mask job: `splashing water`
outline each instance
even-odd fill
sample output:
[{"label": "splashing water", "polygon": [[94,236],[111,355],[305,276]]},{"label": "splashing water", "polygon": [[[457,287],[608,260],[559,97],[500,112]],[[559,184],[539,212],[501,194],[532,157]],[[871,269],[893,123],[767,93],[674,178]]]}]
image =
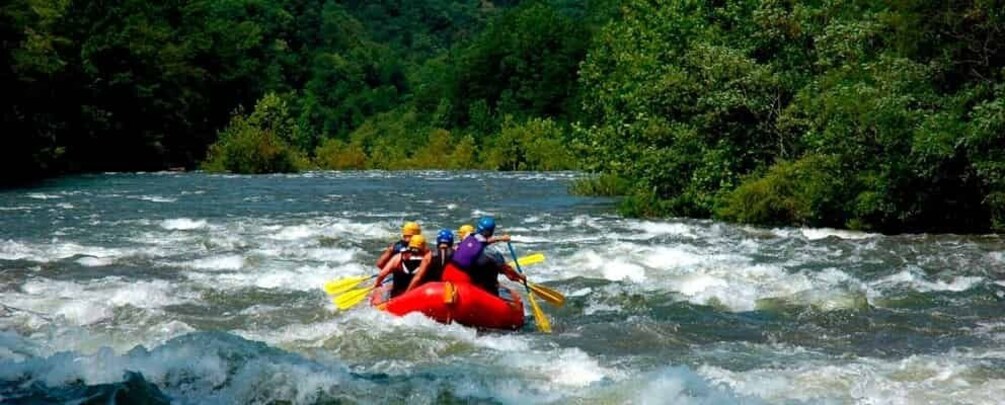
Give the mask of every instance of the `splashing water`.
[{"label": "splashing water", "polygon": [[[998,403],[1005,394],[1005,306],[1005,241],[996,236],[881,235],[825,229],[766,229],[695,220],[633,220],[612,215],[613,200],[570,196],[565,190],[575,173],[389,172],[320,173],[296,175],[224,176],[193,173],[91,175],[54,180],[34,188],[0,192],[0,394],[1,402],[72,402],[90,398],[173,403],[461,402],[542,403]],[[493,214],[521,253],[544,252],[548,261],[526,269],[530,279],[565,293],[569,302],[560,309],[543,304],[555,327],[554,335],[537,334],[533,324],[516,333],[484,332],[456,325],[442,325],[415,314],[398,318],[365,307],[337,314],[320,287],[325,281],[344,276],[373,274],[376,254],[394,238],[402,221],[418,219],[427,233],[472,222],[482,214]]]}]

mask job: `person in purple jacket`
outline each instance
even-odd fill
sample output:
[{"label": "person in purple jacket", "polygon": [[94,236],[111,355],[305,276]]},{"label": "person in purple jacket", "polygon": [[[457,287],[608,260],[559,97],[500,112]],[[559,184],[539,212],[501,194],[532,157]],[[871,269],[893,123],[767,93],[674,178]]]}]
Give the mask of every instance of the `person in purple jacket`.
[{"label": "person in purple jacket", "polygon": [[493,237],[496,225],[493,217],[482,217],[477,223],[475,231],[461,241],[455,250],[451,260],[452,264],[468,274],[474,284],[493,294],[498,296],[498,274],[503,273],[511,280],[521,283],[525,278],[503,262],[501,256],[487,254],[486,247],[494,242],[509,242],[511,239],[509,235],[503,235],[499,237]]}]

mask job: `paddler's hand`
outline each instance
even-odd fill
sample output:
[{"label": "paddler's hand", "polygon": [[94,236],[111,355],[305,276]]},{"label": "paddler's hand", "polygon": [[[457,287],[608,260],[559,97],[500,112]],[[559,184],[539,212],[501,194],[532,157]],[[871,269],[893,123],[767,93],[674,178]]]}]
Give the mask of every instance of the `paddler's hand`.
[{"label": "paddler's hand", "polygon": [[513,270],[514,269],[506,264],[506,271],[503,272],[509,280],[516,282],[521,283],[525,282],[526,278],[525,276]]},{"label": "paddler's hand", "polygon": [[511,240],[511,236],[507,234],[505,235],[503,235],[496,238],[497,241],[506,242],[510,242]]}]

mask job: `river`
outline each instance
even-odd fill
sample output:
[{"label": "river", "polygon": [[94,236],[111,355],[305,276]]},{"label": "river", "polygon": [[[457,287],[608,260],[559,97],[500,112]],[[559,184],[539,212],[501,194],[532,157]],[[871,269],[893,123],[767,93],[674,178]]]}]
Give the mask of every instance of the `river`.
[{"label": "river", "polygon": [[[0,356],[0,403],[59,402],[115,398],[122,402],[169,400],[175,403],[444,403],[836,403],[999,403],[1005,396],[1005,244],[1001,236],[889,235],[820,229],[762,228],[691,219],[639,220],[616,216],[611,199],[570,196],[566,189],[577,173],[397,172],[318,172],[293,175],[236,176],[195,173],[106,174],[64,177],[31,188],[0,191]],[[553,324],[554,334],[539,334],[533,321],[519,332],[484,332],[457,325],[442,325],[415,314],[399,318],[362,306],[340,314],[320,288],[326,280],[371,273],[376,253],[394,239],[403,220],[419,220],[427,234],[473,221],[484,213],[496,216],[499,233],[511,234],[520,255],[543,252],[547,262],[525,268],[530,280],[552,287],[569,297],[562,309],[541,303]]]}]

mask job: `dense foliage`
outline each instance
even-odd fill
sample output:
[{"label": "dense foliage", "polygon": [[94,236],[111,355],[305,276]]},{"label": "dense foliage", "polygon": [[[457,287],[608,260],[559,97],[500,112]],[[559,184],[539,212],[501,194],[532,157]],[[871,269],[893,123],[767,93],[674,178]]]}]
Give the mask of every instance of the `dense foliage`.
[{"label": "dense foliage", "polygon": [[[6,145],[0,154],[4,183],[64,172],[119,170],[157,170],[176,166],[193,167],[210,154],[205,168],[249,172],[287,170],[293,166],[255,166],[270,159],[236,150],[243,147],[265,151],[277,148],[309,158],[322,154],[314,163],[323,167],[492,167],[478,158],[481,153],[494,154],[487,145],[509,115],[515,120],[554,119],[564,139],[576,81],[576,66],[584,58],[588,41],[586,8],[560,2],[455,0],[232,0],[218,1],[196,0],[95,2],[76,0],[13,0],[0,5],[0,52],[6,61],[0,69],[0,101]],[[288,118],[288,139],[250,123],[251,118],[240,116],[269,92],[282,99]],[[423,156],[412,156],[430,140],[445,143]],[[396,134],[366,133],[367,128],[400,127]],[[442,159],[443,148],[459,151],[451,156],[465,161]],[[269,144],[252,148],[253,139]]]},{"label": "dense foliage", "polygon": [[905,0],[894,2],[855,2],[737,1],[624,1],[622,18],[599,33],[581,70],[581,96],[587,117],[576,138],[589,156],[587,168],[631,179],[634,189],[623,205],[630,212],[643,215],[711,216],[744,222],[848,227],[889,231],[980,231],[1005,229],[1005,134],[1002,94],[1005,89],[1005,6],[999,1],[935,2]]},{"label": "dense foliage", "polygon": [[622,211],[634,215],[713,217],[742,222],[845,227],[886,231],[981,231],[1005,230],[1005,4],[997,0],[953,2],[895,1],[687,0],[663,2],[648,0],[195,0],[94,2],[75,0],[10,0],[0,7],[0,52],[7,63],[0,67],[0,105],[6,142],[0,153],[5,183],[65,172],[116,170],[156,170],[178,166],[247,173],[323,168],[549,170],[579,168],[599,175],[575,186],[575,192],[624,195]]}]

